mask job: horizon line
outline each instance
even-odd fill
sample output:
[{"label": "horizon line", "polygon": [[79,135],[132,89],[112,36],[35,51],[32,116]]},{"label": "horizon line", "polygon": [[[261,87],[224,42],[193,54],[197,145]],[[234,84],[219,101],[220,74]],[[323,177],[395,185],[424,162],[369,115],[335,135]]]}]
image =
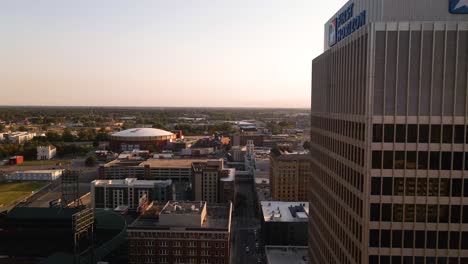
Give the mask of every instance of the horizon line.
[{"label": "horizon line", "polygon": [[312,108],[302,107],[267,107],[245,106],[114,106],[107,106],[85,105],[0,105],[0,108],[20,107],[23,108],[29,107],[34,108],[34,107],[41,108],[41,107],[46,108],[63,108],[67,107],[72,108],[131,108],[135,109],[142,108],[179,108],[204,109],[202,108],[209,109],[267,109],[290,110],[306,110],[310,111]]}]

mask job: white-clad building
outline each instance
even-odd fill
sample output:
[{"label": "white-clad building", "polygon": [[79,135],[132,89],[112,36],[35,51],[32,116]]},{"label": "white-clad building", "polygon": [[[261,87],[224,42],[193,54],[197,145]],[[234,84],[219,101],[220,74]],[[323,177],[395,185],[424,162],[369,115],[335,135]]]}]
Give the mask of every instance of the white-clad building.
[{"label": "white-clad building", "polygon": [[5,140],[6,138],[9,142],[17,144],[23,144],[28,141],[33,139],[36,135],[35,133],[23,132],[14,132],[10,133],[4,134]]},{"label": "white-clad building", "polygon": [[18,171],[12,174],[6,176],[7,181],[8,180],[17,181],[52,181],[57,179],[62,176],[64,170],[62,169],[57,169],[55,170],[34,170],[22,171]]},{"label": "white-clad building", "polygon": [[173,199],[174,187],[171,180],[139,180],[136,178],[127,178],[125,179],[101,180],[95,180],[91,182],[91,203],[93,208],[108,208],[113,209],[122,206],[126,206],[131,210],[137,210],[140,205],[142,197],[145,196],[148,203],[153,202],[165,202]]},{"label": "white-clad building", "polygon": [[56,155],[56,149],[54,146],[48,145],[50,146],[38,146],[37,149],[37,160],[49,160],[55,157]]}]

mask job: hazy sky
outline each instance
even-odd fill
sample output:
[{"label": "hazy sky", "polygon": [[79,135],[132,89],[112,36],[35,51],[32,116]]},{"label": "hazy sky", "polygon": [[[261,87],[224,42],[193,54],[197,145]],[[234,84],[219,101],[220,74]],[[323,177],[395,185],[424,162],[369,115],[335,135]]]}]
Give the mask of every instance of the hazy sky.
[{"label": "hazy sky", "polygon": [[88,0],[71,1],[57,0],[2,0],[0,7],[0,105],[69,105],[92,106],[222,106],[263,107],[310,107],[311,60],[323,51],[323,24],[347,1],[343,0],[316,1],[312,0],[175,0],[129,1],[111,0],[104,1]]}]

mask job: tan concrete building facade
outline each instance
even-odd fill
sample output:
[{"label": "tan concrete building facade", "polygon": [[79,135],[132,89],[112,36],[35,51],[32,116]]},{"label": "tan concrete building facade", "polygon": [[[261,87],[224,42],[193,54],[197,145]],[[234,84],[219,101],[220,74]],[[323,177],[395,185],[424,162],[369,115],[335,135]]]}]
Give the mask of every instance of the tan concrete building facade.
[{"label": "tan concrete building facade", "polygon": [[310,157],[306,154],[298,154],[276,153],[272,152],[270,156],[270,180],[272,199],[278,201],[304,201],[308,200],[307,195],[307,189],[309,185],[310,177]]},{"label": "tan concrete building facade", "polygon": [[468,14],[462,14],[468,7],[457,1],[433,0],[355,0],[347,3],[326,25],[325,52],[312,62],[312,126],[311,133],[312,179],[310,186],[309,254],[312,263],[373,263],[377,264],[468,263],[468,38]]}]

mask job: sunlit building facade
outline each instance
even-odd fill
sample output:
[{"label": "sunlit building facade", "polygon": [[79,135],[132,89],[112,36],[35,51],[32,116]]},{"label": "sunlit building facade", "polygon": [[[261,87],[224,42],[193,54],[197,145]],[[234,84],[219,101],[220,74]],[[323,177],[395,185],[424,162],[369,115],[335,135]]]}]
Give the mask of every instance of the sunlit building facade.
[{"label": "sunlit building facade", "polygon": [[403,263],[468,263],[468,22],[468,6],[466,1],[422,0],[355,0],[347,3],[325,26],[325,52],[313,60],[312,67],[311,169],[312,175],[310,187],[309,252],[311,263],[374,263],[378,264]]}]

